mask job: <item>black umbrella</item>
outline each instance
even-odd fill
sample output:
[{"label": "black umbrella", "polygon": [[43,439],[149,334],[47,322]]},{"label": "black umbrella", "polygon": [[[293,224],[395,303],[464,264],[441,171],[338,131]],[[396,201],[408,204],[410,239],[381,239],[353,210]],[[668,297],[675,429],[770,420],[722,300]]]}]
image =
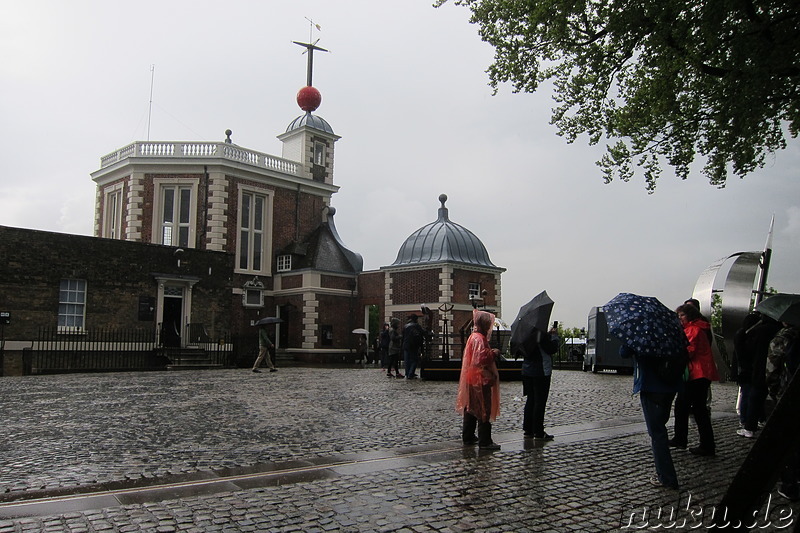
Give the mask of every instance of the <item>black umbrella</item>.
[{"label": "black umbrella", "polygon": [[537,330],[543,332],[547,332],[554,301],[547,295],[546,291],[542,291],[529,302],[520,308],[520,310],[511,327],[511,342],[515,344],[521,344]]},{"label": "black umbrella", "polygon": [[779,322],[785,322],[796,326],[800,325],[800,295],[796,294],[776,294],[765,299],[756,306],[756,310],[769,317],[774,319]]},{"label": "black umbrella", "polygon": [[281,319],[276,317],[266,317],[257,321],[255,324],[257,326],[280,323],[285,322]]}]

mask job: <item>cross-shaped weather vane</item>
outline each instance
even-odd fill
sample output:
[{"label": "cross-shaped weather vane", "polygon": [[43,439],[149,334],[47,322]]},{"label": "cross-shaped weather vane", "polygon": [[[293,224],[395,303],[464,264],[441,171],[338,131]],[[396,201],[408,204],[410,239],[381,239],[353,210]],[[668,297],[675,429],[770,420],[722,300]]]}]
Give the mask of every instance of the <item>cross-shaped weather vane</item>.
[{"label": "cross-shaped weather vane", "polygon": [[307,72],[307,86],[312,86],[313,64],[313,54],[314,50],[325,52],[329,51],[316,45],[319,39],[312,42],[314,28],[321,32],[321,27],[319,24],[315,24],[312,19],[306,17],[310,24],[310,30],[309,41],[308,43],[304,43],[297,41],[293,41],[293,43],[306,48],[308,53]]}]

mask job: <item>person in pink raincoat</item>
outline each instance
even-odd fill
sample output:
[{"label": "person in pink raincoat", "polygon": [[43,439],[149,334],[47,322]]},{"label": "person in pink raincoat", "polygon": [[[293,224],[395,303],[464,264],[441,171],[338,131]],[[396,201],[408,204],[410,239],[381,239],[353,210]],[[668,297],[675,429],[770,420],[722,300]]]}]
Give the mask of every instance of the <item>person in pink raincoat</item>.
[{"label": "person in pink raincoat", "polygon": [[[493,442],[491,435],[491,424],[499,413],[499,375],[496,364],[496,358],[499,354],[499,350],[490,348],[489,342],[495,318],[491,313],[475,309],[473,313],[473,331],[467,341],[463,355],[456,405],[456,411],[463,413],[462,440],[465,445],[473,445],[477,443],[482,450],[499,450],[501,446]],[[474,435],[477,426],[478,436]]]}]

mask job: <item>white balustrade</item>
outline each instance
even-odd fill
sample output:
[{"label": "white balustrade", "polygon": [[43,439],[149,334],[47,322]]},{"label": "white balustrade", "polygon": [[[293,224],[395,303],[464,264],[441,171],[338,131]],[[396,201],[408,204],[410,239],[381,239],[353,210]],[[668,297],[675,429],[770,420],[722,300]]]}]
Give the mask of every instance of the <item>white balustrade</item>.
[{"label": "white balustrade", "polygon": [[300,174],[300,168],[297,162],[266,154],[246,149],[227,143],[205,143],[201,142],[193,143],[165,142],[135,142],[107,155],[101,157],[101,169],[126,159],[147,158],[209,158],[214,157],[241,162],[255,166],[294,175]]}]

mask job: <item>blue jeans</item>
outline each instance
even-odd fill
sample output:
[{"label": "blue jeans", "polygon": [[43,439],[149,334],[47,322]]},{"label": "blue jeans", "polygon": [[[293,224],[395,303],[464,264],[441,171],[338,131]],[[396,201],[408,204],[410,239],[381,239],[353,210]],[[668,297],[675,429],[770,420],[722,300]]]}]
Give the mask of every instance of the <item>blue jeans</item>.
[{"label": "blue jeans", "polygon": [[406,374],[405,375],[407,379],[411,379],[412,377],[416,377],[416,370],[419,358],[419,354],[414,351],[410,350],[404,350],[404,365]]},{"label": "blue jeans", "polygon": [[666,424],[669,418],[675,393],[659,393],[641,392],[640,397],[644,418],[650,438],[656,471],[661,484],[671,487],[678,488],[677,476],[671,456],[668,439],[668,432],[666,428]]}]

